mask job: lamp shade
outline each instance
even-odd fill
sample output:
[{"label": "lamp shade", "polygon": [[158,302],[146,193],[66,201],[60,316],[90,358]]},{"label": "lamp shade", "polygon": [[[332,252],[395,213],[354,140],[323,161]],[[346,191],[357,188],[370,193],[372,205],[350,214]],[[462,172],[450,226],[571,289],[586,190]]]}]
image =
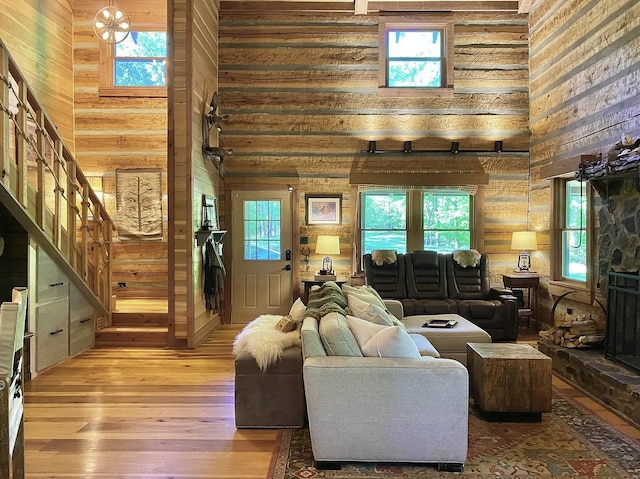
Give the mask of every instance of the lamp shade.
[{"label": "lamp shade", "polygon": [[339,236],[319,235],[317,241],[315,251],[316,253],[329,255],[336,254],[340,254]]},{"label": "lamp shade", "polygon": [[537,250],[537,239],[535,231],[521,231],[519,232],[513,232],[512,237],[511,249],[514,250],[524,251],[527,250]]}]

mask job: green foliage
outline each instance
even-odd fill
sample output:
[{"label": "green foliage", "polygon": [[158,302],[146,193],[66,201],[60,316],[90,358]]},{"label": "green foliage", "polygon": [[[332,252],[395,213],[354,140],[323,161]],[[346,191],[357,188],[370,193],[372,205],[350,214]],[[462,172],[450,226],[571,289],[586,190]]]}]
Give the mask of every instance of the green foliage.
[{"label": "green foliage", "polygon": [[122,42],[115,45],[115,53],[114,82],[115,86],[135,86],[158,87],[166,86],[166,63],[167,47],[166,32],[148,31],[135,32],[134,31]]}]

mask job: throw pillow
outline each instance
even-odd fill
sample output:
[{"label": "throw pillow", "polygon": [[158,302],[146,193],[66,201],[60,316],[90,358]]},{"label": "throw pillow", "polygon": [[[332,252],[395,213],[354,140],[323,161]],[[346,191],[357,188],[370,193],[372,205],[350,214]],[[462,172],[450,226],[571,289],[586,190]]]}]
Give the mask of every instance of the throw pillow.
[{"label": "throw pillow", "polygon": [[348,286],[345,285],[343,292],[347,299],[348,300],[350,296],[354,296],[366,302],[371,304],[375,304],[381,308],[386,310],[386,306],[383,301],[378,295],[373,293],[367,289],[367,286],[358,287]]},{"label": "throw pillow", "polygon": [[388,326],[394,325],[393,316],[382,308],[375,304],[370,304],[362,300],[358,297],[350,294],[348,298],[349,309],[353,316],[369,321],[373,323]]},{"label": "throw pillow", "polygon": [[422,357],[427,356],[438,358],[440,357],[440,354],[427,338],[419,334],[415,334],[409,333],[409,335],[416,345]]},{"label": "throw pillow", "polygon": [[333,312],[323,316],[320,320],[319,327],[320,336],[326,351],[327,355],[340,356],[362,357],[362,353],[354,336],[348,326],[346,318],[343,314]]},{"label": "throw pillow", "polygon": [[306,306],[299,297],[293,304],[290,310],[289,315],[295,322],[300,322],[304,319],[305,315]]},{"label": "throw pillow", "polygon": [[421,356],[416,344],[405,330],[397,326],[391,326],[383,329],[370,339],[365,346],[361,348],[363,355],[367,357],[402,358],[420,358]]},{"label": "throw pillow", "polygon": [[280,331],[285,333],[290,332],[296,329],[296,325],[301,323],[296,322],[291,318],[292,317],[288,315],[282,317],[276,324],[276,329]]},{"label": "throw pillow", "polygon": [[378,333],[389,326],[372,323],[372,322],[349,315],[346,315],[346,320],[349,328],[353,334],[361,350],[364,345],[365,345]]}]

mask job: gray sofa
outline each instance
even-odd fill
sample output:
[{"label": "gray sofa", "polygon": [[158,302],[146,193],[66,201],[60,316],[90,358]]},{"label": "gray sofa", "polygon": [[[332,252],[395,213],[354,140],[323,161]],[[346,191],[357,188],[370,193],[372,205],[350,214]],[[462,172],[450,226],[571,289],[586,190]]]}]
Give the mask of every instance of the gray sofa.
[{"label": "gray sofa", "polygon": [[407,357],[382,357],[364,356],[349,326],[353,320],[334,308],[325,308],[322,304],[317,315],[306,315],[301,330],[303,357],[303,376],[309,426],[313,453],[318,468],[334,467],[335,462],[388,462],[433,463],[441,470],[461,471],[467,456],[468,434],[468,371],[459,361],[429,356]]},{"label": "gray sofa", "polygon": [[395,255],[396,261],[379,264],[373,260],[371,254],[364,255],[363,261],[367,284],[376,289],[382,298],[399,300],[402,304],[405,316],[443,314],[457,314],[470,321],[489,333],[494,341],[512,341],[517,339],[517,298],[504,288],[491,288],[489,278],[489,261],[486,254],[481,254],[477,264],[472,266],[462,266],[455,261],[453,255],[424,250]]}]

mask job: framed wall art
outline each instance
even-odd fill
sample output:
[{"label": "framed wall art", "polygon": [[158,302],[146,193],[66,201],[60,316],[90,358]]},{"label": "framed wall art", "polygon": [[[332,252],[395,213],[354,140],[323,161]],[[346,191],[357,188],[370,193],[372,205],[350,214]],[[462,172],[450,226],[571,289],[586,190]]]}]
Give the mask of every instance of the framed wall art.
[{"label": "framed wall art", "polygon": [[337,225],[341,224],[341,209],[342,195],[331,195],[309,194],[305,196],[306,202],[306,219],[308,225]]}]

